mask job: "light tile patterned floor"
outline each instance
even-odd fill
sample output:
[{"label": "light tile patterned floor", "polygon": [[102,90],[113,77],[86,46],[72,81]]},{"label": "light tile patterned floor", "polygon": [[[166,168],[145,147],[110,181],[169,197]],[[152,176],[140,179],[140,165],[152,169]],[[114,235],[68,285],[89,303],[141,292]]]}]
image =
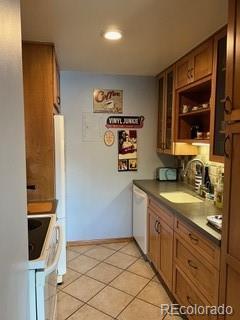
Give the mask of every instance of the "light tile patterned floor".
[{"label": "light tile patterned floor", "polygon": [[68,268],[67,273],[64,277],[64,283],[58,287],[58,309],[57,320],[109,320],[113,319],[124,320],[160,320],[167,319],[169,320],[180,319],[179,317],[165,317],[161,314],[160,305],[170,303],[170,299],[148,262],[144,261],[135,243],[133,242],[127,242],[70,247],[67,251]]}]

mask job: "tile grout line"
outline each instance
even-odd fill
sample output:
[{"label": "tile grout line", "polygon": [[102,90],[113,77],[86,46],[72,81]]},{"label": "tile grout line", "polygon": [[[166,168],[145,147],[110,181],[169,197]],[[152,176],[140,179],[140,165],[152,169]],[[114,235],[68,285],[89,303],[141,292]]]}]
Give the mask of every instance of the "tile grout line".
[{"label": "tile grout line", "polygon": [[[81,253],[76,257],[67,262],[69,262],[76,259],[82,255],[89,258],[96,260],[99,262],[93,267],[89,269],[89,270],[82,274],[68,266],[69,269],[79,273],[79,277],[76,279],[70,282],[67,286],[62,289],[60,289],[63,293],[67,294],[72,297],[83,303],[83,305],[76,310],[70,315],[65,319],[68,319],[86,305],[87,305],[104,314],[112,318],[117,319],[121,314],[135,299],[139,299],[141,301],[149,304],[155,307],[161,308],[150,302],[143,300],[145,299],[138,298],[138,296],[149,284],[152,281],[156,274],[149,262],[144,260],[150,267],[154,273],[152,277],[150,278],[140,275],[132,271],[127,270],[140,259],[143,259],[142,254],[138,257],[120,251],[125,247],[132,242],[127,242],[126,244],[118,249],[117,250],[109,247],[105,247],[104,244],[96,245],[91,248],[87,249],[85,252]],[[106,313],[89,304],[90,300],[91,300],[107,287],[109,287],[119,291],[128,295],[132,298],[131,300],[116,317]],[[83,275],[91,279],[99,282],[105,286],[86,302],[84,302],[74,296],[63,291],[66,288],[71,284],[81,278]],[[144,287],[135,295],[130,294],[120,289],[111,286],[111,283],[118,277],[125,272],[129,272],[144,279],[147,279],[148,281]],[[107,284],[100,280],[94,278],[86,274],[101,264],[104,263],[117,268],[122,271],[117,275]],[[111,264],[105,261],[112,256],[118,252],[137,259],[125,268],[121,268]],[[114,252],[110,255],[104,259],[100,261],[90,256],[85,255],[88,251],[94,248],[99,247],[97,246],[113,250]]]}]

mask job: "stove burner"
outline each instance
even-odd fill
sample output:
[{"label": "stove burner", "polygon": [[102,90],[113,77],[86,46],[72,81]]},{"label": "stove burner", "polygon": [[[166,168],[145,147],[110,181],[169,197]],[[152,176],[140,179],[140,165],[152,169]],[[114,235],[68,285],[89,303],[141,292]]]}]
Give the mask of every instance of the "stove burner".
[{"label": "stove burner", "polygon": [[36,229],[40,227],[41,227],[42,223],[40,220],[32,219],[28,219],[28,231],[31,231]]}]

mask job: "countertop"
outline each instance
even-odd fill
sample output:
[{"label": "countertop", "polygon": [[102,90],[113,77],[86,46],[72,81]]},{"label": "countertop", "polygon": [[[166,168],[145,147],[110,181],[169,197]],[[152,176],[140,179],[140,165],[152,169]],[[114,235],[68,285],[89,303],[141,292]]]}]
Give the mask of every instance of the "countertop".
[{"label": "countertop", "polygon": [[161,196],[160,193],[165,192],[171,192],[178,191],[185,192],[199,198],[199,197],[192,189],[185,184],[180,182],[162,182],[155,180],[134,180],[133,183],[148,194],[152,196],[169,209],[177,216],[183,220],[194,228],[209,239],[219,246],[221,245],[221,233],[209,225],[208,224],[206,218],[208,215],[222,214],[221,210],[217,209],[210,201],[200,198],[204,202],[198,203],[174,203],[169,201]]}]

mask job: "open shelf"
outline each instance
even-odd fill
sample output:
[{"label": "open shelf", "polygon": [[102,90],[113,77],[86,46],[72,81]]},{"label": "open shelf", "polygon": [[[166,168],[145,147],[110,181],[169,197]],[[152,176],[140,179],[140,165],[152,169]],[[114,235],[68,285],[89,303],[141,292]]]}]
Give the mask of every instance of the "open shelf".
[{"label": "open shelf", "polygon": [[195,111],[191,111],[186,113],[183,113],[179,114],[179,117],[187,117],[199,114],[204,114],[210,112],[210,108],[203,108]]},{"label": "open shelf", "polygon": [[175,142],[180,143],[186,143],[191,144],[195,143],[204,144],[208,144],[210,143],[210,139],[179,139]]},{"label": "open shelf", "polygon": [[[210,103],[211,91],[211,80],[207,79],[199,83],[195,86],[190,86],[179,91],[178,92],[177,100],[178,116],[177,120],[178,124],[177,137],[177,141],[181,142],[190,143],[209,143],[209,140],[205,138],[210,131],[210,107],[205,108],[201,106]],[[203,139],[197,139],[197,133],[201,132]],[[182,112],[186,105],[190,111],[185,113]],[[200,108],[192,112],[192,109],[197,106]]]}]

